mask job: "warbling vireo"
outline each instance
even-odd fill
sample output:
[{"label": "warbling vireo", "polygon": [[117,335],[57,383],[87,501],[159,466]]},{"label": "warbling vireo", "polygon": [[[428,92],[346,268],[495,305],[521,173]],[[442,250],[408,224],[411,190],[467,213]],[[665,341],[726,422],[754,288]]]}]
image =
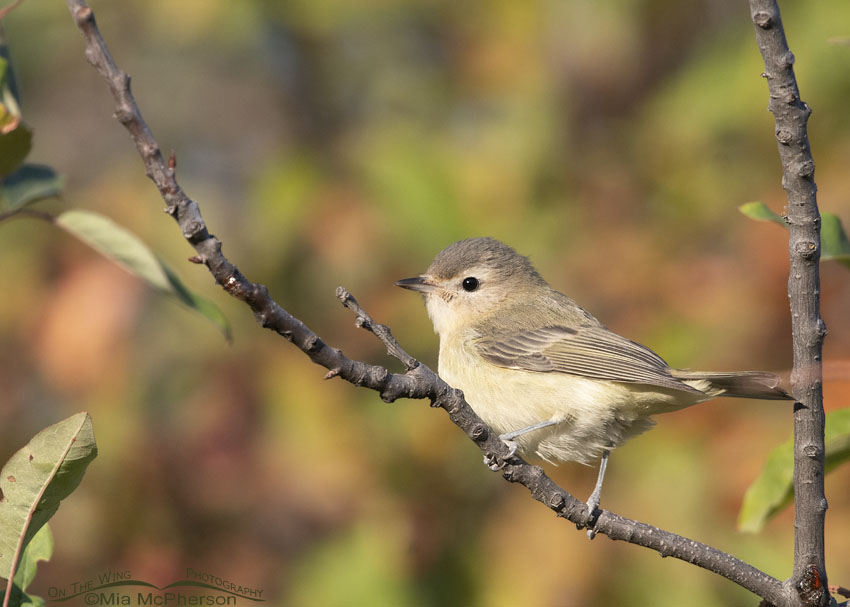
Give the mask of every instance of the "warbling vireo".
[{"label": "warbling vireo", "polygon": [[614,333],[569,298],[550,287],[526,258],[493,238],[474,238],[456,242],[440,252],[423,275],[399,281],[395,285],[422,293],[435,331],[440,339],[438,374],[451,386],[461,389],[471,407],[512,449],[524,454],[535,453],[546,461],[573,461],[588,464],[602,457],[597,484],[588,502],[591,514],[598,506],[609,451],[650,428],[655,414],[678,410],[720,396],[786,400],[792,397],[779,386],[779,377],[767,372],[701,372],[673,369],[649,348]]}]

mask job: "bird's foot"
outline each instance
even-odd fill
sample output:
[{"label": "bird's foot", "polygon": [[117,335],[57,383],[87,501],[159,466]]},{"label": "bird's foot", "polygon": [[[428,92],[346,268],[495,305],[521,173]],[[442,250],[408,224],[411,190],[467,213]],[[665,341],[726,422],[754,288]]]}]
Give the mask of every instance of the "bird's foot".
[{"label": "bird's foot", "polygon": [[508,454],[501,458],[496,456],[484,455],[484,462],[491,471],[498,471],[503,469],[507,461],[518,451],[518,443],[511,438],[509,434],[504,434],[499,437],[508,448]]},{"label": "bird's foot", "polygon": [[588,527],[586,532],[589,540],[593,540],[597,533],[594,526],[598,518],[598,514],[602,511],[599,510],[600,496],[595,490],[586,503],[588,510]]},{"label": "bird's foot", "polygon": [[515,455],[518,449],[518,443],[508,434],[503,434],[499,436],[499,437],[508,448],[508,454],[502,459],[506,461]]},{"label": "bird's foot", "polygon": [[499,463],[498,459],[494,456],[484,455],[483,461],[486,466],[492,471],[497,471],[501,470],[504,466],[504,462]]},{"label": "bird's foot", "polygon": [[600,492],[594,491],[592,495],[588,499],[586,503],[590,517],[599,509],[600,501]]},{"label": "bird's foot", "polygon": [[607,449],[603,454],[598,477],[597,482],[592,493],[586,503],[588,510],[588,524],[587,535],[590,540],[594,539],[596,534],[595,525],[600,511],[599,507],[601,500],[601,493],[604,476],[609,454]]}]

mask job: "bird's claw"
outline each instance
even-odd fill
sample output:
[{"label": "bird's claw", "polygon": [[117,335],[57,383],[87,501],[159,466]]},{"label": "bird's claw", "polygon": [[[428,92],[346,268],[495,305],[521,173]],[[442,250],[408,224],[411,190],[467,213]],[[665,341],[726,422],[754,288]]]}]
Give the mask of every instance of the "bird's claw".
[{"label": "bird's claw", "polygon": [[483,461],[486,466],[492,471],[497,471],[501,470],[504,466],[504,461],[500,463],[496,457],[488,455],[484,455]]},{"label": "bird's claw", "polygon": [[501,435],[500,438],[508,448],[508,454],[500,459],[498,456],[484,455],[484,462],[491,471],[498,471],[503,469],[509,459],[514,456],[518,449],[518,443],[511,439],[505,437],[505,435]]},{"label": "bird's claw", "polygon": [[587,538],[592,541],[597,534],[595,527],[599,512],[600,496],[594,492],[586,503],[588,510],[589,517],[588,519]]},{"label": "bird's claw", "polygon": [[506,435],[501,435],[499,437],[508,448],[508,454],[503,458],[504,462],[514,456],[518,449],[518,444],[516,441],[509,438],[505,438]]}]

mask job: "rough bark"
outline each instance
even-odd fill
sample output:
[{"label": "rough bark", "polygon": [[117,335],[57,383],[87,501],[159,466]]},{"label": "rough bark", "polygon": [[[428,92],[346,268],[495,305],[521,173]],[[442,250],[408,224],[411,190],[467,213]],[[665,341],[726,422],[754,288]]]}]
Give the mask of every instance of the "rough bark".
[{"label": "rough bark", "polygon": [[788,291],[791,311],[794,360],[791,381],[795,402],[794,419],[795,557],[793,574],[786,584],[788,592],[795,593],[802,604],[821,606],[829,604],[824,548],[824,524],[827,504],[824,492],[824,418],[822,384],[822,349],[826,328],[819,311],[820,216],[817,204],[814,176],[815,168],[807,135],[807,122],[812,110],[801,99],[794,72],[794,56],[788,46],[776,0],[749,0],[757,43],[763,57],[769,92],[769,109],[775,117],[775,132],[783,171],[782,184],[787,193],[788,210],[790,270]]}]

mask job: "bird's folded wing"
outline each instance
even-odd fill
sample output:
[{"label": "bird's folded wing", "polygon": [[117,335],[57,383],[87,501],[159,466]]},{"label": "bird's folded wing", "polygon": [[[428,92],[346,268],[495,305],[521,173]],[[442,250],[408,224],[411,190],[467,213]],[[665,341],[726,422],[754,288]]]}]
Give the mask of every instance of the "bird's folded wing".
[{"label": "bird's folded wing", "polygon": [[548,326],[531,330],[524,330],[492,337],[483,334],[471,340],[471,345],[480,356],[493,365],[508,368],[540,372],[560,372],[594,379],[653,385],[690,392],[700,392],[676,379],[665,361],[648,348],[612,332],[601,326],[584,327],[576,329],[558,326]]}]

